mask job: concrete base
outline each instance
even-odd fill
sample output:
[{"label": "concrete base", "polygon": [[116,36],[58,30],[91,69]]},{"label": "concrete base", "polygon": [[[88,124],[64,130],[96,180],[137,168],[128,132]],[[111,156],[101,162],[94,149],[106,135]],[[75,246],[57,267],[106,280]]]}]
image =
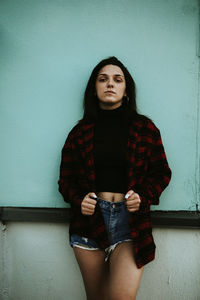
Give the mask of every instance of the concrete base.
[{"label": "concrete base", "polygon": [[[81,300],[86,299],[83,285],[81,275],[71,248],[68,243],[68,225],[64,224],[20,222],[8,222],[5,226],[1,224],[0,239],[1,243],[0,248],[0,300],[42,300],[46,299],[51,300]],[[145,267],[137,300],[200,300],[200,233],[198,229],[160,229],[156,228],[154,231],[154,236],[157,247],[156,255],[156,259]]]}]

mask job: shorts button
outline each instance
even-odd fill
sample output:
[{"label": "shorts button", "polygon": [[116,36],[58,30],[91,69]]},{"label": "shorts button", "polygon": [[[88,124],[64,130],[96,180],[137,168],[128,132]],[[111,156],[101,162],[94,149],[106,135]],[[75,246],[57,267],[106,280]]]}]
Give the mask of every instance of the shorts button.
[{"label": "shorts button", "polygon": [[113,208],[117,207],[115,206],[117,205],[113,204]]}]

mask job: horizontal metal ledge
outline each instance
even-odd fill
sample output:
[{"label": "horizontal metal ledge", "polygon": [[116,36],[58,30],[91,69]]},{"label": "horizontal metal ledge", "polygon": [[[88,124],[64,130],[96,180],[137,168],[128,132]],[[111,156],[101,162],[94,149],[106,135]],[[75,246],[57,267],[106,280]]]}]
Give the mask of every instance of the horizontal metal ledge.
[{"label": "horizontal metal ledge", "polygon": [[[0,207],[0,220],[3,222],[13,221],[28,222],[52,222],[65,223],[69,222],[69,208],[38,208],[16,207]],[[154,227],[171,227],[175,228],[178,227],[185,228],[183,227],[190,228],[200,228],[200,212],[190,211],[151,211],[152,222]]]},{"label": "horizontal metal ledge", "polygon": [[171,227],[176,228],[180,227],[184,228],[200,228],[200,212],[198,211],[152,211],[151,214],[153,226],[166,227]]}]

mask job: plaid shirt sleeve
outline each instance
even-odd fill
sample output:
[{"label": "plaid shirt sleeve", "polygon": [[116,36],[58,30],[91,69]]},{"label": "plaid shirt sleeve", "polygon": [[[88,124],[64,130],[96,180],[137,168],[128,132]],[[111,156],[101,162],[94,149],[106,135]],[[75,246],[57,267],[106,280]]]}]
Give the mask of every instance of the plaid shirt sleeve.
[{"label": "plaid shirt sleeve", "polygon": [[141,198],[141,202],[140,211],[148,211],[151,204],[154,205],[159,205],[159,198],[163,190],[166,188],[170,181],[171,177],[171,170],[169,167],[166,156],[161,137],[159,129],[151,122],[147,126],[148,133],[145,139],[149,145],[148,158],[148,166],[147,173],[144,180],[142,184],[137,191]]},{"label": "plaid shirt sleeve", "polygon": [[69,133],[69,134],[63,147],[62,151],[60,169],[60,177],[58,182],[59,188],[60,193],[63,195],[64,201],[77,206],[80,208],[80,205],[84,197],[84,193],[85,192],[80,189],[80,185],[78,185],[78,180],[80,172],[81,172],[80,167],[80,159],[74,142],[75,138],[74,139],[74,134],[76,127]]}]

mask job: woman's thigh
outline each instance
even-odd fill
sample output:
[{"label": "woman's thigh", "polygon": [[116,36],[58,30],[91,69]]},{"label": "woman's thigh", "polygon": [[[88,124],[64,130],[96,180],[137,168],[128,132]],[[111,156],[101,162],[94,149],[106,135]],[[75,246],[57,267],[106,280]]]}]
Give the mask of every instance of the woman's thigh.
[{"label": "woman's thigh", "polygon": [[136,296],[139,286],[143,270],[143,268],[138,269],[135,262],[133,252],[133,246],[132,242],[125,242],[118,245],[111,254],[109,259],[110,265],[110,300],[116,300],[120,299],[121,300],[125,299],[127,300],[132,299],[130,300],[136,299]]},{"label": "woman's thigh", "polygon": [[109,278],[108,263],[105,262],[105,252],[101,250],[87,250],[76,247],[73,248],[82,276],[88,300],[96,300],[100,299],[103,300],[108,300],[108,280]]}]

